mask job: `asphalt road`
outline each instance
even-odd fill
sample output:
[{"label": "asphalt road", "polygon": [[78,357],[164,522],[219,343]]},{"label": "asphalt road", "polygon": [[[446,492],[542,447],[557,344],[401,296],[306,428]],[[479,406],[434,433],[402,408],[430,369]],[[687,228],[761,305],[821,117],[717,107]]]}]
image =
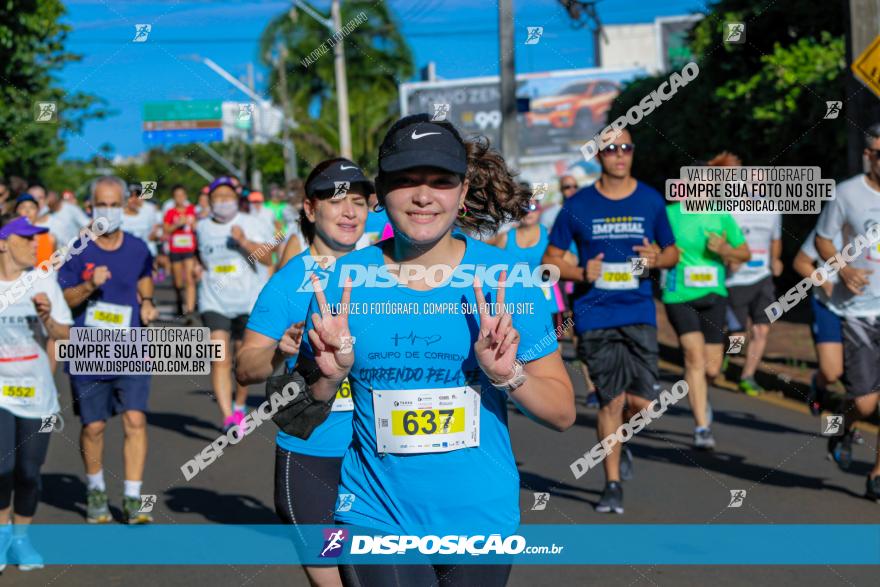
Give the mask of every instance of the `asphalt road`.
[{"label": "asphalt road", "polygon": [[[592,510],[605,481],[597,468],[576,481],[568,465],[595,444],[595,411],[584,407],[585,387],[573,366],[568,366],[579,396],[577,424],[563,434],[544,429],[511,408],[510,428],[521,477],[522,522],[526,524],[575,524],[878,523],[880,507],[862,498],[874,439],[870,434],[865,445],[856,447],[853,470],[844,474],[825,458],[825,439],[818,434],[819,420],[783,406],[718,389],[710,392],[715,412],[714,432],[719,446],[713,455],[691,450],[692,421],[685,399],[628,443],[635,456],[635,478],[625,484],[625,516],[599,515]],[[264,424],[190,482],[184,482],[179,466],[218,435],[218,414],[207,377],[154,377],[149,418],[150,449],[143,492],[159,495],[154,515],[160,524],[244,524],[278,523],[273,507],[274,425]],[[509,585],[519,586],[604,584],[621,586],[758,585],[877,585],[877,567],[821,566],[804,567],[552,566],[514,567]],[[53,585],[188,586],[207,583],[215,587],[254,585],[308,585],[303,572],[296,566],[224,566],[220,567],[56,566],[25,573],[10,567],[3,573],[0,585]],[[71,411],[69,386],[64,375],[58,376],[66,428],[53,434],[43,474],[43,500],[35,518],[38,523],[67,524],[84,522],[85,484],[78,449],[79,426]],[[105,475],[116,519],[122,488],[121,423],[114,419],[106,434]],[[552,494],[545,511],[531,511],[534,491]],[[748,491],[741,508],[728,508],[732,488]],[[254,387],[249,400],[254,408],[262,399],[262,390]],[[673,372],[662,373],[667,386],[679,378]],[[804,549],[821,550],[822,544],[803,544]]]}]

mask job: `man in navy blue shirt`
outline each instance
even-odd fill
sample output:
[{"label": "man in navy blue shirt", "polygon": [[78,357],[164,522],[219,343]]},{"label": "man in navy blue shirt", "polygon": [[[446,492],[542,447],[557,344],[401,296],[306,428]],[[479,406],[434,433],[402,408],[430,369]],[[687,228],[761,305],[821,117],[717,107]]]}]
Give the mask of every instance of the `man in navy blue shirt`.
[{"label": "man in navy blue shirt", "polygon": [[[118,177],[105,176],[95,180],[90,187],[94,219],[102,218],[108,229],[72,256],[59,270],[58,279],[66,300],[72,311],[75,327],[137,327],[148,324],[159,315],[153,302],[152,257],[144,241],[121,230],[123,195],[127,193],[126,183]],[[142,480],[147,448],[146,415],[150,383],[150,375],[94,375],[70,375],[75,411],[83,423],[80,441],[88,482],[87,505],[87,522],[104,523],[111,521],[102,467],[104,430],[107,421],[113,414],[122,413],[125,436],[124,446],[125,482],[123,500],[123,514],[127,523],[145,523],[153,521],[149,514],[140,513]],[[75,243],[73,249],[78,250],[82,243]]]},{"label": "man in navy blue shirt", "polygon": [[[600,405],[596,432],[600,440],[614,433],[623,422],[625,405],[633,415],[659,397],[656,320],[649,269],[673,267],[677,263],[678,255],[662,195],[631,176],[634,147],[629,132],[624,130],[611,145],[600,152],[601,175],[598,181],[566,200],[554,224],[543,262],[559,266],[561,279],[575,281],[580,291],[574,298],[573,311],[578,339],[578,358],[586,364],[597,391]],[[604,463],[606,485],[596,511],[623,513],[621,478],[631,477],[632,465],[629,449],[607,453]],[[578,267],[566,262],[563,257],[573,241],[577,247]]]}]

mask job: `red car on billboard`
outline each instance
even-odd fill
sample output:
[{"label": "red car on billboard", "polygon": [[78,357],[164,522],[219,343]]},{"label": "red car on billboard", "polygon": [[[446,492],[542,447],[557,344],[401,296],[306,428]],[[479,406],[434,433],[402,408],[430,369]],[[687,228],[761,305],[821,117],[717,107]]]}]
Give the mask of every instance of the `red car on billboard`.
[{"label": "red car on billboard", "polygon": [[569,129],[575,127],[579,129],[590,130],[604,121],[604,116],[621,89],[617,82],[605,80],[592,80],[573,83],[564,87],[555,95],[531,100],[530,110],[526,115],[527,127],[549,127],[563,129]]}]

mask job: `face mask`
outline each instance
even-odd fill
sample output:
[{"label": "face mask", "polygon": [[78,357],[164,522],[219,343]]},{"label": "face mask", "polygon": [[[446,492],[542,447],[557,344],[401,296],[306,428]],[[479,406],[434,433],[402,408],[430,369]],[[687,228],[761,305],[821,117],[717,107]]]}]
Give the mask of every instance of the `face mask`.
[{"label": "face mask", "polygon": [[220,202],[212,204],[211,209],[213,215],[215,219],[221,222],[226,222],[232,219],[238,213],[238,204],[234,201],[229,201],[225,202]]},{"label": "face mask", "polygon": [[106,233],[111,233],[116,231],[120,228],[122,221],[122,208],[118,207],[93,207],[93,219],[97,219],[103,217],[106,221],[108,227]]}]

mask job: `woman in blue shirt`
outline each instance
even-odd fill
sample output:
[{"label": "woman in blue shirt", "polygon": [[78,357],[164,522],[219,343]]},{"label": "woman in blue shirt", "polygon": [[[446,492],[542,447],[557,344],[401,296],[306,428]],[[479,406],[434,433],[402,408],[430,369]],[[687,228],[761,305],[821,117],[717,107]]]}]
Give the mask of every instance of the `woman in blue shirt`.
[{"label": "woman in blue shirt", "polygon": [[[283,360],[292,369],[299,353],[304,321],[314,292],[309,277],[314,274],[320,276],[341,256],[353,250],[364,229],[367,213],[367,198],[374,188],[360,168],[347,159],[337,158],[317,164],[305,182],[306,196],[300,218],[302,232],[310,246],[292,259],[273,275],[261,292],[249,319],[242,348],[238,354],[236,372],[239,383],[246,385],[265,381]],[[332,413],[305,441],[278,430],[276,438],[275,505],[279,517],[287,524],[332,524],[342,457],[352,438],[352,404],[348,383],[343,381],[338,388]],[[328,585],[341,584],[336,566],[305,566],[312,584]]]},{"label": "woman in blue shirt", "polygon": [[[428,114],[404,117],[390,128],[380,148],[377,193],[394,229],[395,237],[340,258],[325,284],[317,288],[306,326],[317,369],[303,371],[316,399],[329,400],[343,380],[349,379],[354,402],[353,441],[344,455],[339,492],[338,522],[386,534],[439,536],[512,534],[519,525],[519,478],[507,428],[507,399],[511,399],[532,419],[556,430],[566,430],[575,420],[573,390],[553,336],[545,335],[550,316],[542,310],[540,286],[515,268],[515,261],[501,250],[468,237],[459,230],[494,232],[503,223],[520,219],[531,194],[517,186],[502,158],[483,142],[465,142],[450,122],[432,122]],[[353,585],[505,585],[510,565],[422,565],[342,565],[343,583]],[[376,280],[369,272],[374,267],[385,268]]]}]

